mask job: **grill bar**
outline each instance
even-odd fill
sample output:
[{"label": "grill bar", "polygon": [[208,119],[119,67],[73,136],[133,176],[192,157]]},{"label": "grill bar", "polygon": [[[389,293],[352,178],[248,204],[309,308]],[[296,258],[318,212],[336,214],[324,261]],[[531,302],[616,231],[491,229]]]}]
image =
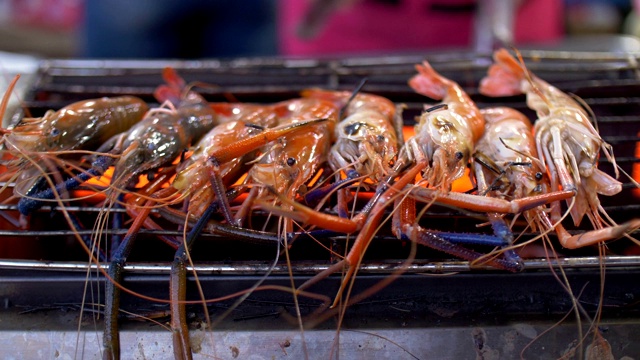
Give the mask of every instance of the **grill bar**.
[{"label": "grill bar", "polygon": [[[462,272],[478,271],[499,272],[495,268],[480,265],[471,267],[466,261],[449,261],[443,262],[415,261],[411,264],[404,266],[401,261],[388,260],[384,262],[366,263],[359,268],[359,272],[363,274],[387,274],[395,270],[402,270],[407,274]],[[280,275],[287,275],[289,271],[288,267],[284,264],[273,266],[263,263],[245,262],[241,264],[199,264],[193,267],[187,266],[189,272],[196,271],[200,274],[239,275],[259,275],[267,272]],[[60,262],[22,261],[0,260],[0,268],[10,268],[16,270],[35,270],[81,272],[100,268],[107,270],[108,264],[95,265],[84,262]],[[601,264],[601,258],[590,256],[581,256],[577,257],[566,257],[551,261],[544,259],[523,259],[525,271],[540,270],[547,270],[551,267],[555,268],[584,269],[598,269]],[[168,275],[171,269],[170,265],[161,263],[130,263],[124,266],[124,271],[133,274],[145,274],[150,273]],[[608,269],[622,270],[636,267],[640,260],[640,256],[609,256],[604,260]],[[295,270],[299,274],[316,274],[329,268],[330,264],[322,264],[307,262],[298,262]]]}]

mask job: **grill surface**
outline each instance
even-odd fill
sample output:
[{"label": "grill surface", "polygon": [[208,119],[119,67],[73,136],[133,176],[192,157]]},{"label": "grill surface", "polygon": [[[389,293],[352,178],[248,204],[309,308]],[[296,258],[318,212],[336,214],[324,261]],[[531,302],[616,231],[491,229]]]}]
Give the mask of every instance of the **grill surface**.
[{"label": "grill surface", "polygon": [[[184,79],[216,85],[198,89],[209,101],[226,101],[232,98],[244,102],[268,103],[296,97],[300,90],[311,87],[350,90],[365,76],[369,79],[363,91],[385,96],[394,101],[408,104],[404,113],[405,125],[412,125],[427,99],[412,92],[406,83],[423,56],[404,56],[330,60],[241,59],[226,61],[114,61],[55,60],[43,62],[26,104],[33,116],[40,116],[48,109],[56,109],[79,99],[126,94],[136,95],[151,103],[153,90],[162,83],[161,68],[172,65]],[[415,260],[393,284],[364,303],[348,310],[345,328],[356,329],[380,328],[398,331],[402,327],[417,329],[440,327],[487,327],[524,322],[536,324],[556,321],[571,308],[571,301],[550,271],[546,259],[527,259],[524,273],[508,274],[482,267],[470,269],[467,263],[450,259],[445,255],[420,248]],[[530,52],[523,54],[529,69],[541,78],[565,91],[579,95],[596,115],[601,136],[613,146],[619,167],[630,174],[639,160],[635,154],[640,138],[640,69],[637,56],[606,53]],[[80,303],[87,270],[86,256],[75,242],[56,207],[45,209],[33,215],[31,231],[0,230],[0,241],[19,246],[11,249],[5,244],[3,257],[15,258],[0,262],[0,294],[9,308],[50,314],[62,308]],[[265,274],[270,273],[268,283],[289,285],[288,269],[283,262],[271,266],[277,250],[275,244],[248,244],[212,235],[203,235],[193,250],[200,279],[209,298],[248,288]],[[637,322],[640,285],[632,280],[640,271],[640,255],[631,241],[623,239],[608,244],[603,324],[617,334],[638,332]],[[168,269],[173,250],[160,248],[152,237],[160,231],[143,230],[141,238],[129,260],[124,286],[155,297],[167,298]],[[479,95],[476,86],[492,61],[489,55],[463,53],[431,54],[427,58],[437,71],[462,85],[481,108],[504,105],[516,108],[533,118],[523,96],[493,99]],[[262,292],[255,294],[217,328],[221,329],[254,331],[266,325],[280,329],[290,329],[289,323],[270,321],[283,312],[291,313],[293,306],[289,294]],[[564,251],[557,263],[563,266],[585,310],[592,315],[598,302],[600,278],[597,248]],[[369,250],[354,291],[366,289],[393,271],[407,257],[409,245],[385,236],[378,236]],[[293,270],[298,284],[329,265],[327,252],[310,241],[297,240],[292,248]],[[471,219],[456,210],[432,207],[422,221],[426,227],[447,231],[488,233],[491,229],[475,227],[483,220]],[[622,176],[623,192],[613,197],[600,196],[603,207],[617,223],[638,215],[639,202],[628,179]],[[539,342],[533,346],[545,348],[557,357],[577,335],[567,330],[554,344]],[[640,354],[640,346],[624,337],[607,339],[619,347],[615,356]],[[150,303],[125,295],[123,307],[139,312],[150,307]],[[80,214],[86,224],[91,224],[100,208],[82,207],[69,209]],[[313,291],[333,295],[337,289],[339,277],[320,283]],[[230,301],[209,307],[213,315],[220,314]],[[420,274],[462,272],[456,276],[428,277]],[[317,303],[303,299],[303,312],[310,312]],[[613,174],[613,167],[605,160],[599,164],[600,169]],[[15,213],[13,205],[0,205],[0,211]],[[475,354],[477,350],[468,336],[468,354]],[[93,284],[98,285],[105,280],[92,274]],[[181,236],[179,230],[167,230],[162,233]],[[21,327],[4,325],[4,331],[13,331]],[[193,285],[190,290],[193,299],[199,299]],[[520,337],[519,349],[528,342]],[[92,230],[82,230],[81,235],[90,235]],[[419,340],[406,346],[419,346]],[[126,230],[108,230],[123,234]],[[29,316],[19,318],[28,322]]]}]

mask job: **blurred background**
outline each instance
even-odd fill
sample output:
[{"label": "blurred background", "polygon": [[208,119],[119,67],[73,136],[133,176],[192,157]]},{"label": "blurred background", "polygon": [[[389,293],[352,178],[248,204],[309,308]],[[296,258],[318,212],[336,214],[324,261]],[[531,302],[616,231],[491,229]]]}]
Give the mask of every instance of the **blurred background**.
[{"label": "blurred background", "polygon": [[473,0],[305,0],[268,0],[264,1],[236,0],[207,1],[203,0],[0,0],[0,51],[51,58],[87,57],[100,58],[192,58],[284,55],[319,56],[366,54],[383,54],[453,48],[480,49],[487,44],[488,35],[521,46],[560,46],[568,38],[580,35],[625,34],[640,34],[633,0],[497,0],[477,2]]}]

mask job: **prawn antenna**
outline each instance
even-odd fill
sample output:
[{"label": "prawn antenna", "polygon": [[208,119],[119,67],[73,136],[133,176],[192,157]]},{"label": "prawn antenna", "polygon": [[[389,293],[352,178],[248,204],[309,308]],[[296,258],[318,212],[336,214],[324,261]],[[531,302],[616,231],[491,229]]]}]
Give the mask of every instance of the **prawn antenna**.
[{"label": "prawn antenna", "polygon": [[265,130],[265,127],[254,123],[245,123],[245,127],[247,127],[259,130]]},{"label": "prawn antenna", "polygon": [[585,109],[586,110],[593,121],[595,129],[599,134],[598,123],[597,118],[593,110],[586,102],[586,101],[577,95],[572,93],[567,93],[567,95],[568,95]]},{"label": "prawn antenna", "polygon": [[394,130],[396,131],[397,141],[398,148],[401,148],[405,142],[403,130],[404,123],[403,112],[407,108],[407,104],[402,103],[396,105],[394,120]]},{"label": "prawn antenna", "polygon": [[347,107],[348,107],[351,102],[355,97],[362,89],[368,80],[367,76],[360,81],[360,82],[356,87],[349,98],[347,100],[345,104],[340,108],[339,113],[339,119],[342,120]]},{"label": "prawn antenna", "polygon": [[548,104],[550,103],[546,96],[543,93],[538,87],[533,80],[533,77],[525,64],[524,60],[521,53],[517,48],[513,47],[512,49],[513,49],[520,63],[524,73],[525,77],[527,80],[531,85],[533,90],[544,102]]},{"label": "prawn antenna", "polygon": [[538,169],[545,169],[545,167],[542,162],[538,159],[529,155],[526,154],[510,146],[500,137],[499,139],[502,144],[508,149],[526,158],[528,158],[532,160],[529,162],[525,162],[519,163],[513,162],[509,164],[511,165],[533,166],[532,165],[534,162]]},{"label": "prawn antenna", "polygon": [[7,90],[1,101],[0,106],[0,118],[1,120],[4,116],[6,112],[9,100],[10,97],[21,75],[17,74],[13,79],[9,85]]},{"label": "prawn antenna", "polygon": [[448,108],[448,104],[444,103],[442,103],[425,109],[424,111],[425,113],[429,113],[440,110],[447,110]]},{"label": "prawn antenna", "polygon": [[476,152],[473,157],[475,161],[494,173],[499,175],[503,173],[505,172],[501,169],[500,170],[498,165],[493,162],[492,160],[482,153]]}]

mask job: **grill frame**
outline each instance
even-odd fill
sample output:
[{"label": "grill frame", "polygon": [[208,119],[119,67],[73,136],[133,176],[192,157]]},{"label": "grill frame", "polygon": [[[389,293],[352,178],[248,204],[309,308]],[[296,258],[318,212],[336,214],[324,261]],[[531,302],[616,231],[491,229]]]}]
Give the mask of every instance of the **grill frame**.
[{"label": "grill frame", "polygon": [[[364,91],[386,96],[394,101],[406,102],[405,120],[408,126],[428,99],[414,94],[405,82],[414,73],[413,65],[424,59],[425,55],[405,56],[340,59],[296,59],[262,58],[223,60],[176,61],[162,60],[46,60],[42,62],[25,105],[37,114],[43,110],[84,98],[128,94],[137,95],[150,102],[154,87],[162,82],[160,72],[163,67],[172,66],[188,81],[210,82],[213,77],[221,87],[198,89],[209,101],[224,101],[229,93],[242,102],[272,102],[292,97],[307,86],[349,91],[366,74],[370,79]],[[491,324],[501,315],[506,323],[522,315],[529,320],[547,314],[557,316],[567,311],[566,294],[557,284],[549,271],[549,262],[541,259],[525,260],[525,271],[520,274],[508,274],[486,267],[471,267],[465,262],[443,258],[421,259],[407,268],[403,278],[372,298],[370,303],[383,303],[388,313],[390,304],[406,305],[410,301],[397,296],[415,287],[434,288],[451,287],[451,294],[425,292],[419,299],[424,302],[462,304],[470,297],[479,299],[457,315],[439,318],[443,326],[463,326],[465,317],[472,317],[477,324]],[[640,138],[620,128],[610,129],[616,124],[632,124],[637,135],[640,131],[640,97],[626,97],[630,92],[640,93],[640,54],[622,54],[589,52],[523,51],[523,56],[530,70],[559,88],[586,98],[587,103],[597,109],[603,108],[611,113],[599,118],[600,124],[607,124],[603,138],[612,144],[621,166],[627,171],[640,160],[633,156],[633,149]],[[96,268],[80,262],[17,260],[0,262],[0,296],[11,304],[38,308],[44,304],[79,302],[81,294],[69,289],[82,289],[88,269]],[[616,324],[626,317],[635,331],[640,310],[635,303],[640,296],[640,286],[628,281],[640,272],[640,255],[614,256],[605,256],[607,279],[613,279],[607,288],[607,301],[613,308],[605,308],[603,323]],[[491,63],[490,54],[460,53],[435,53],[425,56],[437,71],[461,84],[480,107],[510,105],[531,116],[532,112],[526,109],[523,96],[495,99],[484,97],[477,93],[475,86]],[[223,293],[251,285],[270,269],[270,262],[262,259],[244,265],[220,261],[195,266],[205,289],[219,289],[219,284],[224,282]],[[585,304],[593,303],[598,288],[600,259],[592,253],[562,258],[550,265],[561,265],[568,272],[575,289],[586,286]],[[132,262],[126,266],[124,284],[161,298],[166,296],[169,267],[165,264]],[[399,267],[401,260],[381,261],[377,259],[363,264],[358,290],[365,289]],[[606,209],[613,212],[617,221],[627,220],[640,205],[632,203],[620,205],[620,198],[634,199],[630,194],[632,185],[625,181],[623,194],[611,199],[600,197]],[[328,261],[303,261],[295,265],[296,281],[301,281],[329,266]],[[366,309],[360,308],[347,316],[354,322],[363,319],[378,324],[386,315],[375,315],[378,304]],[[278,311],[283,294],[257,295],[257,301],[265,301],[264,313]],[[68,237],[69,233],[0,231],[0,238],[8,236]],[[413,323],[417,326],[429,326],[424,319],[433,320],[432,311],[424,306],[415,309]],[[272,269],[269,282],[287,285],[287,267],[279,265]],[[340,278],[332,277],[315,291],[334,295]],[[439,274],[459,271],[463,275],[430,280],[420,274],[427,273]],[[532,302],[516,306],[516,294],[537,294]],[[126,295],[122,305],[136,309],[143,302]],[[639,109],[635,114],[615,110],[616,106]],[[105,280],[99,275],[92,278],[92,286],[100,286]],[[198,299],[191,276],[190,295]],[[600,167],[611,172],[610,165],[603,162]],[[142,230],[143,234],[155,235],[158,231]],[[252,331],[260,324],[240,328]],[[273,78],[286,80],[273,86]],[[486,310],[489,303],[502,305]],[[4,204],[0,210],[15,210]],[[242,308],[238,311],[252,312],[251,308]],[[19,112],[13,117],[14,121],[20,118]],[[39,212],[56,211],[56,207]],[[55,285],[67,281],[65,286]]]}]

